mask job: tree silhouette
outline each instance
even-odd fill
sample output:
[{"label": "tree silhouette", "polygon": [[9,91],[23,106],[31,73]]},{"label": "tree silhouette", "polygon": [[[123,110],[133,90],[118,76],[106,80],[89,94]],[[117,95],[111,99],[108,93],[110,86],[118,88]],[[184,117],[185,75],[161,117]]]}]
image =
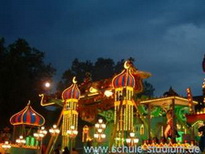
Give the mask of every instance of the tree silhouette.
[{"label": "tree silhouette", "polygon": [[[91,77],[92,81],[97,81],[113,77],[115,74],[119,73],[124,69],[123,65],[125,61],[124,59],[121,60],[116,62],[116,63],[112,60],[114,59],[106,58],[108,59],[102,58],[98,58],[95,63],[88,61],[82,62],[84,61],[79,61],[78,59],[74,59],[73,63],[72,61],[72,66],[66,70],[63,74],[62,78],[58,85],[58,91],[62,91],[63,90],[70,85],[71,85],[73,76],[76,76],[77,80],[79,84],[82,83],[87,74],[89,73]],[[154,88],[151,84],[146,81],[142,84],[144,84],[144,91],[139,95],[148,95],[146,96],[152,97],[154,94]],[[135,58],[130,57],[129,60],[132,62],[136,61],[133,59]]]},{"label": "tree silhouette", "polygon": [[4,119],[8,124],[10,116],[23,108],[26,104],[29,99],[31,102],[35,102],[34,107],[37,103],[39,106],[39,99],[38,94],[44,92],[43,82],[49,79],[51,79],[55,72],[55,69],[49,64],[45,64],[43,60],[44,60],[44,53],[34,48],[30,47],[28,43],[23,39],[19,39],[7,47],[4,46],[4,40],[3,37],[0,41],[0,81],[0,117]]}]

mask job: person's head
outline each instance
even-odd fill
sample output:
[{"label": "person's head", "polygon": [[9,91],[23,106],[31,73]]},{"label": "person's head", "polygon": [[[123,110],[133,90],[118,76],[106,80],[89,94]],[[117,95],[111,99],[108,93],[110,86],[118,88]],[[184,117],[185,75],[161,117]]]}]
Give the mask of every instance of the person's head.
[{"label": "person's head", "polygon": [[64,147],[64,151],[69,151],[68,147],[66,147],[68,146]]}]

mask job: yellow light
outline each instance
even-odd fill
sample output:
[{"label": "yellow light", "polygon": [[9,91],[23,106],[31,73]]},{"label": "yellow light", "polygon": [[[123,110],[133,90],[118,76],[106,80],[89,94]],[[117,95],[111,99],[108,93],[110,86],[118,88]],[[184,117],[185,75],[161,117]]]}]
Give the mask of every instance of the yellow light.
[{"label": "yellow light", "polygon": [[97,93],[98,91],[96,88],[90,87],[89,91],[91,92],[89,93]]}]

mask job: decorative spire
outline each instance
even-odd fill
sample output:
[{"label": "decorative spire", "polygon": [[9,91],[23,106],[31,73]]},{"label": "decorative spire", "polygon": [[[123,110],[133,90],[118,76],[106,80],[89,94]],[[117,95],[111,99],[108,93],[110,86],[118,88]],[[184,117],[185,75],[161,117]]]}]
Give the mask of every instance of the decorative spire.
[{"label": "decorative spire", "polygon": [[43,116],[38,113],[32,108],[30,104],[30,99],[27,105],[24,109],[17,113],[13,115],[10,119],[10,123],[13,125],[23,125],[38,126],[42,126],[45,122],[45,120]]},{"label": "decorative spire", "polygon": [[73,81],[72,79],[73,84],[69,87],[65,89],[62,93],[62,98],[63,100],[72,99],[79,99],[80,95],[80,91],[76,83],[77,83],[76,78],[77,77],[73,77]]},{"label": "decorative spire", "polygon": [[30,106],[30,100],[28,100],[27,106]]},{"label": "decorative spire", "polygon": [[129,61],[125,61],[124,66],[125,69],[129,69],[130,67],[130,63],[128,66]]},{"label": "decorative spire", "polygon": [[76,84],[77,83],[75,75],[72,80],[73,84]]},{"label": "decorative spire", "polygon": [[130,66],[128,62],[130,61],[125,61],[124,66],[125,69],[119,74],[114,77],[112,81],[112,84],[114,88],[124,87],[126,86],[135,87],[135,79],[133,75],[131,73],[129,69],[130,67]]}]

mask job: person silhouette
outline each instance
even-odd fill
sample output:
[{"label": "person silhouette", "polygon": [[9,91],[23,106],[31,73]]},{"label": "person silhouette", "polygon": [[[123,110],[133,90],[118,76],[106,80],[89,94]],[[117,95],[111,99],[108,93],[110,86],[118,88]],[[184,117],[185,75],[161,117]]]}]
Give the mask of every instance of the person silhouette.
[{"label": "person silhouette", "polygon": [[205,122],[202,122],[204,123],[200,125],[198,129],[198,131],[200,138],[199,143],[199,147],[202,153],[203,152],[205,151]]},{"label": "person silhouette", "polygon": [[68,148],[69,147],[65,147],[63,153],[64,154],[70,154],[70,152]]}]

